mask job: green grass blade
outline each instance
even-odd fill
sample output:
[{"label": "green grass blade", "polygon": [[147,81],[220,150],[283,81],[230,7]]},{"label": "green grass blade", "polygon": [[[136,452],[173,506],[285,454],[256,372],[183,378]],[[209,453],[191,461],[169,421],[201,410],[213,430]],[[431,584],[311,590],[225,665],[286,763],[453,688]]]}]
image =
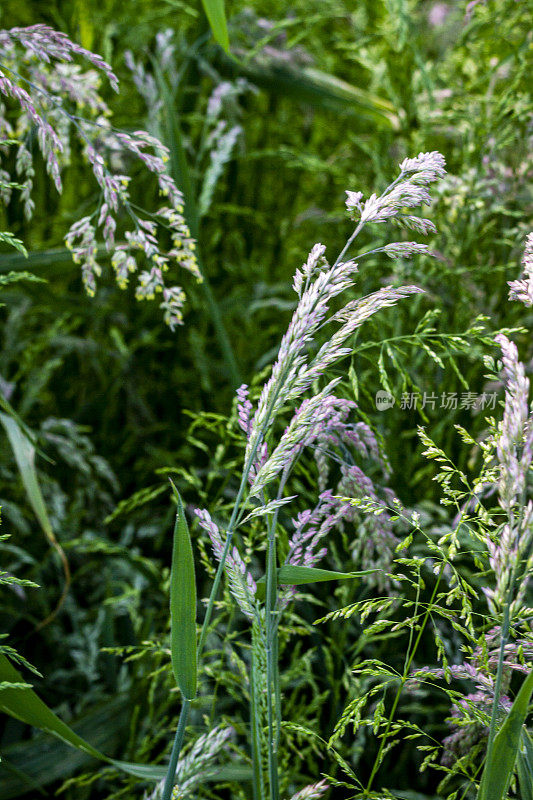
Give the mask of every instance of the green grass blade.
[{"label": "green grass blade", "polygon": [[61,595],[55,607],[47,617],[41,621],[38,627],[40,628],[49,623],[58,612],[63,604],[69,589],[71,581],[70,569],[68,561],[63,549],[55,536],[47,511],[40,487],[35,466],[35,448],[14,416],[0,412],[0,422],[3,426],[8,436],[28,499],[48,542],[55,550],[60,558],[63,569],[65,581]]},{"label": "green grass blade", "polygon": [[[49,733],[70,745],[97,759],[106,762],[127,773],[145,780],[161,780],[164,773],[162,768],[149,765],[139,764],[114,760],[105,755],[76,733],[53,712],[28,685],[24,688],[15,686],[2,688],[0,692],[0,710],[16,719],[42,731]],[[25,683],[20,673],[15,669],[4,655],[0,653],[0,683],[19,684]]]},{"label": "green grass blade", "polygon": [[191,540],[181,498],[174,484],[172,486],[177,503],[177,512],[174,530],[170,590],[171,640],[171,655],[173,671],[178,685],[184,697],[189,700],[195,699],[197,683],[197,648],[196,625],[196,590],[194,562]]},{"label": "green grass blade", "polygon": [[21,429],[16,419],[6,413],[0,413],[0,421],[6,432],[13,451],[29,501],[42,529],[49,540],[56,541],[52,528],[38,481],[34,463],[35,455],[35,448]]},{"label": "green grass blade", "polygon": [[218,44],[220,44],[226,53],[229,53],[230,48],[226,17],[224,0],[201,0],[214,37]]},{"label": "green grass blade", "polygon": [[[95,764],[93,757],[86,752],[58,740],[54,741],[49,735],[42,733],[33,737],[2,748],[2,760],[0,764],[0,796],[3,800],[18,797],[32,791],[31,797],[50,796],[43,788],[56,781],[64,781],[76,772]],[[128,735],[131,712],[131,698],[127,694],[116,697],[107,698],[106,702],[94,707],[73,723],[74,731],[84,739],[90,740],[96,748],[105,752],[115,752],[124,742]]]},{"label": "green grass blade", "polygon": [[533,689],[533,670],[524,681],[502,726],[495,737],[491,757],[486,763],[479,789],[478,800],[502,800],[506,795],[512,776],[519,748],[523,726],[527,715],[530,700]]},{"label": "green grass blade", "polygon": [[287,565],[283,565],[278,570],[278,582],[282,585],[301,585],[311,583],[335,580],[351,579],[361,577],[377,571],[376,569],[346,573],[311,567]]},{"label": "green grass blade", "polygon": [[[36,438],[32,431],[28,428],[6,398],[0,393],[0,407],[5,413],[3,416],[11,417],[17,424],[21,432],[34,447],[36,452],[37,452],[46,460],[51,461],[43,452],[38,449]],[[3,425],[3,420],[0,421]]]},{"label": "green grass blade", "polygon": [[222,65],[233,73],[237,70],[255,84],[273,94],[287,97],[320,110],[328,110],[345,115],[362,117],[371,121],[381,128],[396,130],[400,127],[395,107],[387,100],[320,70],[308,67],[293,67],[276,63],[249,63],[235,62],[227,58]]},{"label": "green grass blade", "polygon": [[[29,268],[31,270],[46,269],[46,278],[57,275],[64,275],[71,271],[74,267],[71,251],[66,248],[54,248],[43,251],[37,251],[29,252],[27,256],[18,253],[8,254],[0,253],[0,274],[14,270]],[[97,253],[94,255],[104,256],[106,252],[105,247],[102,246],[97,248]]]},{"label": "green grass blade", "polygon": [[524,727],[522,734],[521,746],[518,753],[517,764],[518,779],[520,790],[520,796],[521,800],[533,800],[533,743],[526,729]]},{"label": "green grass blade", "polygon": [[[77,748],[101,760],[107,760],[105,756],[79,736],[46,705],[31,688],[5,688],[0,691],[0,710],[21,721],[39,729],[50,733]],[[22,677],[3,654],[0,654],[0,681],[12,683],[23,683]]]}]

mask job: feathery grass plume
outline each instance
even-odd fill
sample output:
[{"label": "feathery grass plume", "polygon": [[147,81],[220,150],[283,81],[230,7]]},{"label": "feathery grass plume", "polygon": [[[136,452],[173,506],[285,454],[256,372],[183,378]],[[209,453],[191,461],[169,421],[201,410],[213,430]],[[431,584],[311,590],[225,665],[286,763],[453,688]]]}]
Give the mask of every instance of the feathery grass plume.
[{"label": "feathery grass plume", "polygon": [[[330,268],[323,257],[324,249],[322,245],[315,245],[306,264],[295,276],[296,291],[301,293],[299,302],[281,346],[269,380],[263,387],[254,416],[249,424],[247,452],[258,449],[264,442],[264,435],[285,405],[297,399],[334,364],[353,351],[346,342],[363,322],[382,308],[391,306],[404,297],[423,291],[417,287],[384,288],[363,299],[348,302],[343,309],[327,318],[329,301],[352,286],[356,265],[352,262],[340,262]],[[332,381],[321,393],[319,398],[313,398],[306,403],[300,421],[294,417],[276,451],[263,464],[254,480],[253,491],[258,493],[278,474],[286,456],[291,452],[292,446],[298,446],[305,429],[310,423],[317,425],[323,412],[323,403],[336,382]],[[321,327],[328,322],[342,323],[310,361],[306,356],[306,351]],[[323,267],[312,281],[320,262]]]},{"label": "feathery grass plume", "polygon": [[508,282],[510,288],[509,299],[520,301],[528,307],[533,306],[533,233],[530,233],[527,237],[522,263],[523,277],[515,281]]},{"label": "feathery grass plume", "polygon": [[[239,553],[237,547],[233,547],[228,553],[225,559],[225,569],[229,580],[230,590],[242,612],[249,618],[253,618],[255,610],[255,595],[257,591],[257,586]],[[223,559],[224,545],[220,531],[207,510],[199,509],[193,509],[202,529],[208,534],[215,557],[219,563]]]},{"label": "feathery grass plume", "polygon": [[328,790],[328,784],[326,780],[321,780],[302,789],[292,796],[290,800],[316,800],[321,797]]},{"label": "feathery grass plume", "polygon": [[[253,621],[253,655],[251,695],[253,728],[252,759],[256,795],[264,781],[263,754],[268,759],[268,784],[271,800],[280,800],[278,757],[281,729],[281,689],[277,662],[279,615],[292,595],[292,590],[278,592],[277,526],[279,509],[291,499],[284,494],[294,466],[305,448],[331,449],[340,463],[341,479],[337,487],[342,491],[369,496],[379,505],[374,484],[356,464],[335,452],[353,450],[379,457],[378,443],[366,425],[350,425],[346,419],[355,405],[332,394],[339,379],[334,379],[308,397],[302,398],[312,385],[324,379],[327,369],[353,351],[349,341],[356,329],[372,315],[421,290],[414,286],[384,288],[362,299],[346,301],[341,310],[329,315],[331,301],[353,287],[358,266],[351,260],[343,261],[344,254],[367,222],[382,221],[406,208],[430,201],[426,186],[444,173],[444,160],[439,154],[431,153],[403,162],[399,178],[378,198],[374,196],[365,204],[353,234],[332,266],[326,261],[324,244],[315,244],[302,268],[295,272],[293,287],[299,298],[270,375],[260,393],[255,411],[246,384],[237,389],[238,423],[246,437],[243,473],[224,541],[208,510],[196,509],[197,520],[210,539],[215,557],[219,562],[200,639],[199,651],[205,639],[216,592],[224,569],[231,592],[244,614]],[[354,509],[324,489],[315,510],[298,519],[286,562],[290,566],[310,566],[325,554],[316,549],[323,536],[343,518],[350,519]],[[266,593],[263,605],[256,584],[232,538],[236,527],[260,515],[267,517]],[[374,561],[384,555],[386,516],[382,528],[375,531]],[[323,325],[332,324],[337,327],[314,355],[310,352]],[[292,415],[283,433],[278,436],[275,423],[288,412]],[[317,796],[324,788],[321,782],[296,796]],[[321,481],[327,481],[327,471],[321,455]],[[245,517],[250,501],[260,499],[252,513]],[[259,686],[266,689],[266,704],[258,696]],[[410,245],[407,249],[398,246],[398,254],[418,250]],[[354,210],[361,200],[349,194]],[[264,659],[258,658],[257,647],[264,647]],[[260,731],[268,730],[266,743]],[[274,481],[277,485],[274,494],[270,488]]]},{"label": "feathery grass plume", "polygon": [[496,579],[495,589],[484,589],[493,611],[502,608],[510,593],[514,593],[510,611],[511,619],[523,602],[529,576],[533,568],[533,504],[530,500],[526,503],[528,474],[533,459],[533,413],[529,407],[529,381],[525,374],[524,365],[519,361],[516,345],[501,334],[495,337],[502,350],[503,363],[506,386],[504,415],[497,434],[496,450],[500,469],[498,485],[500,503],[508,518],[501,528],[496,542],[489,540],[490,564]]},{"label": "feathery grass plume", "polygon": [[[185,799],[193,796],[193,792],[203,785],[206,780],[216,775],[218,769],[214,761],[227,750],[227,745],[234,732],[231,727],[217,727],[207,733],[200,736],[185,755],[180,758],[178,764],[175,775],[175,784],[172,794],[173,800]],[[145,800],[161,800],[164,782],[162,780],[151,794],[145,796]]]},{"label": "feathery grass plume", "polygon": [[[183,321],[182,311],[185,295],[180,286],[167,286],[166,274],[175,262],[201,280],[195,253],[195,244],[183,216],[183,195],[167,171],[168,151],[157,138],[143,131],[128,133],[114,129],[110,121],[111,111],[100,95],[100,73],[104,73],[114,90],[118,91],[118,81],[110,66],[100,57],[75,44],[64,34],[43,24],[29,27],[0,31],[0,95],[19,106],[16,125],[11,124],[6,104],[0,103],[0,156],[6,155],[10,144],[17,146],[15,169],[21,185],[21,197],[27,218],[31,218],[35,206],[31,197],[34,175],[33,154],[27,143],[35,129],[38,146],[57,191],[62,192],[62,172],[71,160],[71,139],[73,134],[81,145],[83,156],[90,167],[100,191],[98,208],[72,225],[64,240],[76,263],[81,265],[83,281],[89,295],[94,296],[102,269],[99,261],[99,235],[102,239],[120,288],[126,288],[130,276],[144,266],[137,279],[136,296],[139,300],[152,299],[158,294],[165,321],[172,329]],[[125,173],[126,163],[131,158],[141,163],[155,178],[163,201],[154,213],[144,212],[132,203],[130,189],[131,177]],[[73,60],[79,56],[95,69],[84,70]],[[163,231],[170,233],[170,247],[163,246]],[[115,242],[120,231],[122,242]]]}]

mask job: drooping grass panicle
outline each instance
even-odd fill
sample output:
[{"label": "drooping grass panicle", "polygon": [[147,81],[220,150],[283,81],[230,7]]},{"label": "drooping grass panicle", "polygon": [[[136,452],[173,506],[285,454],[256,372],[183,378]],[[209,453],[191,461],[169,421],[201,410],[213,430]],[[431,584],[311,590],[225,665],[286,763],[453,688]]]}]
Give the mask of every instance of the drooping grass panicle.
[{"label": "drooping grass panicle", "polygon": [[[182,311],[185,295],[181,287],[167,285],[166,274],[174,262],[189,271],[200,281],[194,242],[183,215],[183,195],[167,171],[168,151],[157,138],[144,131],[125,132],[114,129],[110,121],[111,111],[99,92],[99,73],[105,73],[114,89],[119,88],[116,76],[104,60],[71,41],[67,36],[44,25],[0,31],[0,95],[16,104],[19,111],[16,126],[11,123],[6,106],[0,103],[0,140],[17,146],[15,167],[27,218],[31,218],[34,206],[31,196],[35,171],[31,147],[32,131],[37,130],[37,144],[58,192],[62,192],[62,172],[71,160],[71,140],[74,135],[80,143],[84,158],[90,166],[101,195],[97,208],[71,225],[65,239],[75,262],[81,266],[84,285],[90,296],[95,294],[98,277],[102,274],[100,238],[111,257],[111,263],[119,288],[125,288],[131,275],[139,271],[136,292],[138,300],[160,297],[164,319],[172,329],[182,322]],[[163,201],[153,214],[136,207],[131,194],[131,178],[125,171],[132,157],[154,176]],[[72,60],[76,56],[83,57],[94,69],[84,70]],[[0,155],[8,152],[7,146],[0,147]],[[167,230],[171,245],[164,244]],[[119,232],[122,240],[115,242]]]},{"label": "drooping grass panicle", "polygon": [[48,64],[54,59],[64,62],[72,62],[74,56],[81,56],[99,70],[105,73],[112,88],[118,92],[118,79],[109,64],[98,55],[71,41],[67,35],[44,24],[38,24],[28,27],[17,27],[0,32],[0,48],[6,47],[9,43],[18,42],[40,60]]}]

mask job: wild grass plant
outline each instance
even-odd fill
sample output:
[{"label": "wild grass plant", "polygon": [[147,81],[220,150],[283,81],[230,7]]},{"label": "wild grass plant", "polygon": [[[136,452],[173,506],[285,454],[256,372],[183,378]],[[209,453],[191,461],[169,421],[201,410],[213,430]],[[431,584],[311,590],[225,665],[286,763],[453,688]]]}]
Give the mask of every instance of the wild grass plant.
[{"label": "wild grass plant", "polygon": [[[205,17],[192,5],[157,7],[157,24],[140,0],[126,11],[109,2],[87,17],[78,6],[24,20],[6,3],[4,23],[6,114],[5,183],[7,246],[29,246],[27,269],[49,279],[49,284],[6,280],[1,371],[6,434],[1,487],[6,539],[2,617],[14,648],[4,647],[2,707],[10,716],[2,736],[1,795],[12,797],[62,788],[66,797],[291,797],[498,797],[531,795],[531,746],[527,731],[531,665],[529,590],[531,511],[528,496],[531,426],[528,377],[531,250],[529,240],[520,279],[512,262],[528,231],[528,13],[522,3],[490,4],[362,3],[352,12],[341,3],[296,2],[292,18],[271,1],[256,10],[234,8],[229,28],[235,63],[210,41]],[[186,322],[174,335],[105,278],[106,251],[93,237],[100,223],[120,281],[134,253],[157,276],[185,242],[206,281],[187,284],[188,304],[177,293],[168,322]],[[86,278],[100,280],[94,300],[83,299],[81,282],[57,244],[81,215],[83,243],[72,241]],[[181,243],[162,226],[147,230],[161,209],[155,182],[173,191]],[[127,88],[114,100],[92,68],[112,71],[93,53],[97,39]],[[46,165],[37,158],[38,130],[48,165],[64,193],[47,201],[49,224],[41,216]],[[289,289],[289,272],[310,239],[342,252],[332,264],[317,244]],[[172,558],[167,476],[181,494]],[[452,174],[435,151],[402,162],[401,177],[376,197],[405,152],[443,150]],[[435,409],[429,400],[441,383],[450,395],[479,398]],[[48,28],[21,29],[39,19],[55,26],[60,13],[70,40]],[[16,719],[67,739],[51,748],[47,734],[32,737]],[[414,216],[434,177],[429,221]],[[39,667],[42,679],[16,663],[16,649]],[[394,402],[384,413],[373,405],[378,388]],[[346,185],[349,222],[334,210]],[[115,198],[113,186],[129,169],[133,177]],[[241,374],[251,376],[226,416]],[[293,318],[278,350],[281,316]],[[409,227],[426,236],[427,245],[410,242]],[[402,225],[401,242],[391,243],[391,225]],[[484,401],[505,394],[503,412]],[[46,41],[60,61],[46,64]],[[23,220],[24,204],[34,213],[31,227]],[[143,145],[157,141],[154,162]],[[176,416],[176,401],[191,414]],[[109,124],[111,105],[120,126]]]}]

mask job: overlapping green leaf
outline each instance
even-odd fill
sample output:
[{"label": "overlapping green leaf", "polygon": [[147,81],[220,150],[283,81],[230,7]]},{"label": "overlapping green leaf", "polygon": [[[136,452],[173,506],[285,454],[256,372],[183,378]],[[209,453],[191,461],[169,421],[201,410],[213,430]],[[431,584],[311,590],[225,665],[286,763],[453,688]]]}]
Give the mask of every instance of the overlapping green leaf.
[{"label": "overlapping green leaf", "polygon": [[495,737],[491,758],[486,762],[483,775],[478,794],[478,800],[502,800],[506,795],[512,777],[519,748],[523,727],[527,714],[533,688],[533,670],[524,681],[503,724]]}]

